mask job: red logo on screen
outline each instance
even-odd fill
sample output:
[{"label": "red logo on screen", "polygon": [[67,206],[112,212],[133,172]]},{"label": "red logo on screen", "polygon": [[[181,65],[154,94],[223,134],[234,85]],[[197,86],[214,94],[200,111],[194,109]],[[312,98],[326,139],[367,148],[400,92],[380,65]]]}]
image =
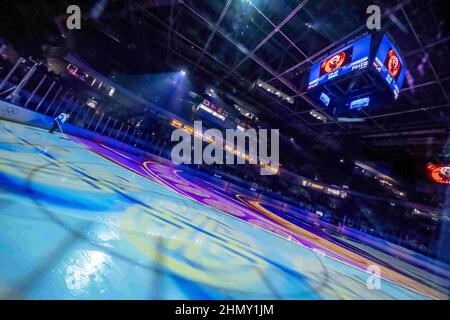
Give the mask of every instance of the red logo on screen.
[{"label": "red logo on screen", "polygon": [[345,60],[346,56],[345,52],[342,52],[326,60],[322,63],[321,68],[322,69],[327,73],[333,72],[342,66]]},{"label": "red logo on screen", "polygon": [[353,47],[352,47],[340,52],[323,61],[321,65],[320,66],[320,76],[333,72],[344,66],[348,64],[352,61]]},{"label": "red logo on screen", "polygon": [[431,164],[427,166],[430,173],[431,178],[436,182],[446,184],[450,184],[450,167],[448,166],[443,166],[433,165]]},{"label": "red logo on screen", "polygon": [[401,66],[400,60],[397,55],[394,51],[393,49],[390,49],[386,58],[385,64],[390,74],[395,78],[397,78],[400,72]]}]

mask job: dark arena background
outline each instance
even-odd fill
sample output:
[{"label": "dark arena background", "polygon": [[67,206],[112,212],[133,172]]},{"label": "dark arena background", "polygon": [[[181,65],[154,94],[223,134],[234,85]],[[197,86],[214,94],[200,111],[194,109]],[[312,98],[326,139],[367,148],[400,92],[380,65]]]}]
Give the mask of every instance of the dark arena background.
[{"label": "dark arena background", "polygon": [[[449,7],[448,0],[170,0],[22,1],[2,0],[0,12],[0,299],[22,300],[243,300],[447,300],[450,286],[450,216],[449,207],[450,163],[449,126],[450,122]],[[194,145],[182,153],[193,161],[177,165],[171,154],[179,140],[172,138],[177,131],[204,150],[221,142],[205,130],[223,134],[230,130],[247,142],[241,149],[214,149],[246,164],[194,161]],[[267,143],[272,156],[279,152],[279,166],[267,165],[261,158],[253,165],[248,154],[254,141],[245,136],[257,129],[259,144]],[[261,137],[263,128],[276,133],[264,142]],[[202,121],[203,132],[195,129],[195,121]]]}]

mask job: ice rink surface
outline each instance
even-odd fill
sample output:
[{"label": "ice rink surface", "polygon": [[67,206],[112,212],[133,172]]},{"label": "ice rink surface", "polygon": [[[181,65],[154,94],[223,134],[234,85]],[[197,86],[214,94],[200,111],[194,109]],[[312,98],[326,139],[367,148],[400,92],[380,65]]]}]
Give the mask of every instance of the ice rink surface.
[{"label": "ice rink surface", "polygon": [[[0,299],[414,299],[447,298],[444,288],[448,285],[446,270],[429,271],[398,261],[394,257],[379,253],[377,262],[373,261],[378,253],[366,253],[371,250],[356,242],[357,250],[349,250],[350,242],[338,242],[307,228],[292,224],[270,208],[270,204],[259,203],[247,195],[228,195],[212,185],[162,164],[88,141],[58,133],[48,134],[45,130],[0,120]],[[378,265],[381,271],[380,288],[370,289],[367,283],[374,283],[365,269],[371,265]]]}]

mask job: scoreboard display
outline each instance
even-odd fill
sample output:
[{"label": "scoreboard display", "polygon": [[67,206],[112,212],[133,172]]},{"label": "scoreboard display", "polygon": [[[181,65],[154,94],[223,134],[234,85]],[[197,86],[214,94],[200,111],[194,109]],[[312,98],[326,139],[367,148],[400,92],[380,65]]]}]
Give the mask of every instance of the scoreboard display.
[{"label": "scoreboard display", "polygon": [[384,79],[393,93],[396,100],[399,95],[405,76],[405,68],[403,60],[398,52],[389,39],[385,34],[382,39],[374,60],[373,65],[376,69],[381,75]]},{"label": "scoreboard display", "polygon": [[389,105],[389,101],[398,99],[405,78],[406,68],[405,62],[389,37],[381,32],[364,35],[352,42],[344,44],[342,48],[313,64],[310,70],[308,86],[308,94],[332,114],[338,117],[359,117],[365,108],[382,108]]},{"label": "scoreboard display", "polygon": [[312,66],[309,79],[308,88],[309,90],[332,79],[343,76],[345,74],[361,69],[367,68],[369,59],[371,44],[371,35],[368,35],[347,46],[340,50],[335,52]]}]

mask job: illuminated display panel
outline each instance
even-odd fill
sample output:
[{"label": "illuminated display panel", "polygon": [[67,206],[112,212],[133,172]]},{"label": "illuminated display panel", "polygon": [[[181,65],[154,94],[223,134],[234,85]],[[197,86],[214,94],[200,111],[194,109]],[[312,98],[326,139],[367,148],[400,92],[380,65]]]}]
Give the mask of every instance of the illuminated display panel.
[{"label": "illuminated display panel", "polygon": [[352,61],[353,51],[353,47],[351,47],[346,50],[338,53],[329,58],[322,62],[320,66],[320,76],[333,72],[344,66],[348,65]]},{"label": "illuminated display panel", "polygon": [[341,76],[350,72],[368,67],[368,63],[370,51],[371,35],[369,35],[332,54],[312,66],[311,69],[308,89],[311,89],[331,79]]},{"label": "illuminated display panel", "polygon": [[327,106],[329,105],[331,98],[330,100],[329,96],[324,93],[321,93],[320,98],[321,101]]},{"label": "illuminated display panel", "polygon": [[438,183],[446,184],[450,184],[450,166],[432,165],[428,165],[428,169],[432,180]]},{"label": "illuminated display panel", "polygon": [[370,97],[366,97],[364,98],[358,99],[351,102],[350,105],[350,109],[357,109],[368,106],[370,102]]},{"label": "illuminated display panel", "polygon": [[211,110],[215,112],[223,118],[224,121],[230,114],[225,110],[221,107],[215,103],[212,102],[206,99],[204,99],[202,103],[203,105],[204,106]]},{"label": "illuminated display panel", "polygon": [[225,117],[221,114],[217,112],[203,104],[201,104],[197,107],[211,114],[217,118],[223,121],[225,121]]},{"label": "illuminated display panel", "polygon": [[395,48],[392,43],[386,35],[384,35],[381,42],[376,55],[375,60],[373,63],[374,66],[378,71],[389,86],[394,95],[394,98],[397,99],[404,80],[405,74],[405,69],[403,60],[398,52]]}]

